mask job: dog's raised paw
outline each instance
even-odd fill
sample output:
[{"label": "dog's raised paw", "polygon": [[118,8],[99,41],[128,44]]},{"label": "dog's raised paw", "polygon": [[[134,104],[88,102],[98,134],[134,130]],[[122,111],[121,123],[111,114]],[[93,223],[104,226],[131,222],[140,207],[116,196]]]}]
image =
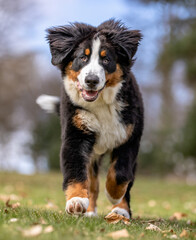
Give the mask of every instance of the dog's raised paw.
[{"label": "dog's raised paw", "polygon": [[67,213],[73,215],[71,214],[76,215],[81,215],[85,213],[88,207],[89,203],[89,202],[88,198],[74,197],[70,199],[69,199],[66,204],[66,208],[65,209]]}]

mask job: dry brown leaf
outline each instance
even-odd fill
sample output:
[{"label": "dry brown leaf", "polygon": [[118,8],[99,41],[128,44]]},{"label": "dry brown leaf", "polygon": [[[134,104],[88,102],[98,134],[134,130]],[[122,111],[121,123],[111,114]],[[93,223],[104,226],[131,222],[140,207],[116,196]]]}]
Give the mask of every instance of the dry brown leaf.
[{"label": "dry brown leaf", "polygon": [[161,231],[161,229],[155,225],[149,223],[148,227],[146,227],[146,230],[159,231]]},{"label": "dry brown leaf", "polygon": [[117,231],[108,233],[106,236],[111,237],[114,239],[125,238],[129,237],[129,234],[127,230],[125,229],[124,229]]},{"label": "dry brown leaf", "polygon": [[185,217],[187,217],[187,214],[186,213],[176,212],[168,219],[173,220],[180,220]]},{"label": "dry brown leaf", "polygon": [[10,202],[10,200],[9,198],[6,202],[6,207],[13,208],[14,209],[20,207],[20,203],[18,202],[12,204],[8,203]]},{"label": "dry brown leaf", "polygon": [[106,216],[104,218],[107,222],[111,224],[115,224],[121,221],[122,221],[124,224],[129,225],[131,224],[129,219],[123,216],[113,212],[110,213]]},{"label": "dry brown leaf", "polygon": [[54,230],[53,226],[49,225],[51,226],[47,226],[44,230],[43,233],[50,233],[54,231]]},{"label": "dry brown leaf", "polygon": [[180,235],[181,239],[183,237],[188,237],[189,235],[189,234],[184,228]]},{"label": "dry brown leaf", "polygon": [[34,226],[33,226],[27,229],[23,230],[22,231],[22,235],[25,237],[34,237],[40,235],[42,232],[42,228],[43,230],[42,225],[36,225]]}]

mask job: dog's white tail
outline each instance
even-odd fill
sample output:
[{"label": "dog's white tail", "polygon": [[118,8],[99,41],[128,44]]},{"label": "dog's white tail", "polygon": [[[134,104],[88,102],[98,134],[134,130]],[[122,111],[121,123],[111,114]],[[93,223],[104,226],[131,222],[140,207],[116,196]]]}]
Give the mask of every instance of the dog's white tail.
[{"label": "dog's white tail", "polygon": [[56,96],[46,95],[42,94],[44,95],[40,95],[36,100],[36,103],[44,110],[49,113],[59,113],[60,98]]}]

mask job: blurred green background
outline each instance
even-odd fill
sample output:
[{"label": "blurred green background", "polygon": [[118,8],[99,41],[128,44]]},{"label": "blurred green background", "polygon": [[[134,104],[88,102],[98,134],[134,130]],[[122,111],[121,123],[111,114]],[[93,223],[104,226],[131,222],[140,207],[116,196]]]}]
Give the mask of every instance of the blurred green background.
[{"label": "blurred green background", "polygon": [[[45,39],[45,29],[52,26],[67,24],[74,21],[89,23],[95,26],[112,17],[120,19],[131,29],[140,29],[143,34],[143,39],[136,55],[137,60],[132,69],[136,77],[141,89],[145,106],[145,130],[141,145],[139,157],[139,173],[150,175],[184,177],[189,184],[196,183],[196,0],[163,0],[159,1],[147,0],[132,1],[128,0],[101,1],[79,0],[67,1],[59,0],[53,1],[39,0],[31,0],[27,1],[21,0],[0,0],[0,116],[0,171],[15,171],[28,174],[53,170],[59,170],[60,129],[58,116],[45,114],[35,103],[35,99],[41,94],[59,95],[61,82],[60,72],[50,64],[49,49]],[[108,165],[108,161],[103,162],[104,166]]]}]

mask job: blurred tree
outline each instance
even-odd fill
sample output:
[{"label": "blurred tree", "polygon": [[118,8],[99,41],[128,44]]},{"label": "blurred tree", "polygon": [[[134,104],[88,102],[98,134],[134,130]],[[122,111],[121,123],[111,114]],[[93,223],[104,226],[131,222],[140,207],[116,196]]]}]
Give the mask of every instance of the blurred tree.
[{"label": "blurred tree", "polygon": [[[0,154],[0,166],[2,161],[6,166],[7,159],[9,140],[11,140],[15,132],[19,131],[28,132],[35,128],[36,125],[46,121],[44,114],[35,103],[37,97],[44,92],[48,94],[59,95],[59,82],[54,79],[59,79],[54,72],[49,70],[42,64],[41,68],[37,56],[39,55],[35,52],[27,52],[21,45],[20,39],[24,37],[29,33],[28,29],[34,30],[34,19],[39,17],[37,9],[36,2],[32,0],[27,1],[23,0],[0,0],[0,14],[1,18],[0,31],[1,38],[0,39],[0,109],[0,145],[1,149]],[[38,158],[34,158],[35,165],[38,165]],[[46,75],[42,73],[46,71]]]},{"label": "blurred tree", "polygon": [[[9,0],[3,1],[5,0],[0,0],[0,13],[1,18],[0,31],[1,38],[0,39],[0,56],[7,54],[9,54],[14,51],[14,48],[19,40],[21,34],[25,32],[25,29],[29,28],[33,29],[33,20],[35,16],[36,11],[33,11],[36,7],[35,1],[31,0],[27,1],[23,0]],[[15,36],[14,38],[12,37]]]},{"label": "blurred tree", "polygon": [[[160,172],[174,171],[176,165],[180,165],[179,157],[176,162],[176,156],[180,156],[179,154],[183,154],[185,158],[191,157],[192,159],[196,160],[196,124],[195,126],[196,116],[195,112],[196,106],[196,35],[196,0],[163,0],[159,1],[153,0],[141,0],[139,1],[145,4],[153,4],[159,6],[159,12],[162,17],[161,23],[165,29],[164,33],[161,37],[160,51],[157,57],[157,68],[156,68],[161,75],[162,79],[159,91],[162,98],[162,103],[160,115],[161,123],[159,129],[147,133],[143,140],[146,145],[141,148],[140,157],[140,168],[145,171],[149,169]],[[195,98],[187,116],[184,127],[181,126],[181,130],[177,129],[180,125],[178,123],[179,113],[176,108],[177,104],[173,96],[173,85],[171,73],[175,64],[179,60],[185,64],[185,82],[187,85],[193,92]]]},{"label": "blurred tree", "polygon": [[[48,115],[46,120],[40,120],[35,126],[33,130],[33,141],[30,145],[31,150],[33,158],[35,159],[35,164],[37,165],[39,161],[39,159],[42,155],[48,159],[48,166],[50,170],[59,170],[60,166],[59,160],[60,144],[60,124],[59,117],[52,115]],[[39,169],[39,167],[36,168]]]},{"label": "blurred tree", "polygon": [[194,101],[192,105],[188,114],[186,122],[181,132],[182,134],[181,141],[178,142],[177,146],[177,150],[183,154],[185,158],[191,158],[196,162],[196,122],[196,101]]}]

